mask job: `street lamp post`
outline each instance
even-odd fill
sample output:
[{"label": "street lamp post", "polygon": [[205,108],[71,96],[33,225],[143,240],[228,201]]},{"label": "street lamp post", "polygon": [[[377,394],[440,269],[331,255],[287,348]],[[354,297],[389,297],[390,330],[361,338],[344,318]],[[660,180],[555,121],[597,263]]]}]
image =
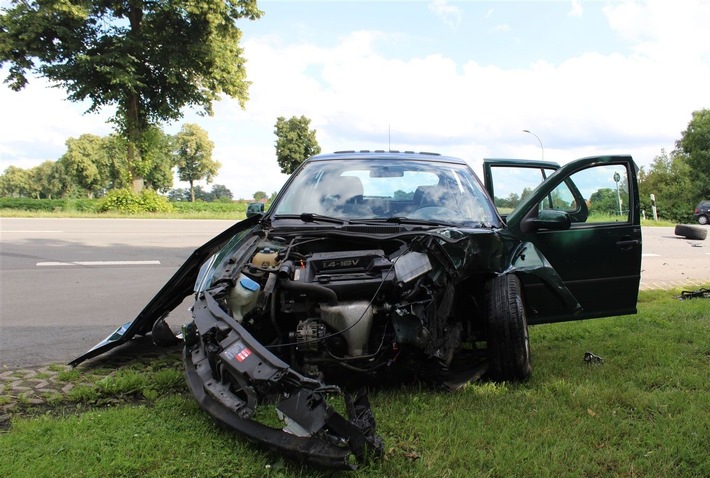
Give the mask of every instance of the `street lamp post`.
[{"label": "street lamp post", "polygon": [[543,162],[544,160],[544,149],[543,144],[539,137],[534,133],[526,129],[522,131],[529,134],[530,134],[536,137],[540,144],[541,148],[541,155]]}]

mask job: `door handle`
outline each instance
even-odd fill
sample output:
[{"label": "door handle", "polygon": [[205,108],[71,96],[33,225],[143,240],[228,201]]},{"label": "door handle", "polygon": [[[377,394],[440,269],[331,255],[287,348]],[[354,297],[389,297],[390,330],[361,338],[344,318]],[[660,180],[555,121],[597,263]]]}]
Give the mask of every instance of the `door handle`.
[{"label": "door handle", "polygon": [[622,239],[618,241],[617,240],[616,244],[620,249],[625,250],[629,250],[633,248],[634,246],[642,244],[641,243],[641,241],[637,239]]}]

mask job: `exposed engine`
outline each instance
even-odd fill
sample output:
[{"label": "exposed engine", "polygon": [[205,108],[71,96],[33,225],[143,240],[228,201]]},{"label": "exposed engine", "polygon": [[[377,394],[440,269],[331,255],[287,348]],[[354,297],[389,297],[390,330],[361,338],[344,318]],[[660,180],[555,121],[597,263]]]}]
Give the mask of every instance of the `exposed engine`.
[{"label": "exposed engine", "polygon": [[225,276],[214,280],[213,285],[229,281],[235,285],[223,295],[223,309],[273,352],[309,376],[321,379],[333,368],[366,373],[408,362],[417,354],[424,358],[435,358],[443,369],[450,364],[455,350],[460,344],[464,330],[472,329],[455,317],[454,298],[455,283],[449,258],[438,242],[427,236],[414,236],[410,241],[396,240],[374,244],[364,239],[358,242],[339,240],[322,241],[311,237],[301,237],[260,240],[242,260],[231,258],[232,263],[246,263],[240,268],[225,268]]}]

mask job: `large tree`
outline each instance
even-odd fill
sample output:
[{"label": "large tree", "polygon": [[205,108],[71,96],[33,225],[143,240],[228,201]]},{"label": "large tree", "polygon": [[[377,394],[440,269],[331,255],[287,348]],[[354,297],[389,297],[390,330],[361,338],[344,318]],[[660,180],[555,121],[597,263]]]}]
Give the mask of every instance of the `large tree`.
[{"label": "large tree", "polygon": [[143,186],[141,162],[142,135],[150,126],[180,119],[183,107],[197,107],[207,114],[212,114],[212,103],[225,94],[237,99],[242,107],[248,98],[245,63],[239,43],[242,34],[235,22],[243,17],[254,21],[262,15],[255,0],[102,0],[14,0],[0,14],[0,65],[10,64],[7,82],[13,90],[21,90],[28,83],[28,73],[37,74],[66,89],[71,101],[89,101],[89,112],[95,112],[108,105],[116,106],[114,124],[127,140],[127,159],[136,191]]},{"label": "large tree", "polygon": [[693,209],[697,203],[696,199],[697,194],[692,185],[692,174],[687,162],[687,155],[677,150],[672,151],[670,155],[663,150],[653,160],[647,173],[642,167],[639,177],[639,192],[642,205],[649,216],[651,211],[650,194],[654,195],[658,213],[662,218],[682,222],[691,221]]},{"label": "large tree", "polygon": [[676,148],[685,153],[687,164],[690,169],[693,188],[698,196],[695,197],[696,202],[705,199],[710,198],[710,109],[703,109],[692,113],[692,118],[686,130],[682,132],[681,139],[676,142]]},{"label": "large tree", "polygon": [[275,126],[274,132],[277,137],[275,145],[278,165],[281,167],[281,172],[287,174],[291,174],[304,160],[313,155],[320,153],[321,149],[317,142],[315,130],[309,130],[311,120],[304,116],[298,117],[294,116],[287,120],[283,117],[278,117]]},{"label": "large tree", "polygon": [[174,138],[175,158],[179,180],[190,183],[191,201],[195,202],[195,191],[194,182],[203,179],[209,184],[216,175],[221,165],[218,161],[212,159],[213,142],[209,140],[208,133],[197,124],[185,124]]}]

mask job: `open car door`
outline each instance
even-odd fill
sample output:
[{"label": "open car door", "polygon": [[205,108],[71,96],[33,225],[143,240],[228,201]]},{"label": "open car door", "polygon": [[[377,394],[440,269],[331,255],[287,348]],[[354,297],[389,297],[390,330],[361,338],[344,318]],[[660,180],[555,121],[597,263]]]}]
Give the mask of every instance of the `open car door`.
[{"label": "open car door", "polygon": [[631,156],[602,156],[579,159],[559,168],[536,188],[525,195],[520,202],[506,217],[509,232],[522,240],[533,243],[551,264],[584,310],[572,315],[547,287],[533,277],[524,278],[524,288],[530,324],[622,315],[635,313],[640,277],[642,241],[640,223],[640,211],[637,181],[637,168]]}]

